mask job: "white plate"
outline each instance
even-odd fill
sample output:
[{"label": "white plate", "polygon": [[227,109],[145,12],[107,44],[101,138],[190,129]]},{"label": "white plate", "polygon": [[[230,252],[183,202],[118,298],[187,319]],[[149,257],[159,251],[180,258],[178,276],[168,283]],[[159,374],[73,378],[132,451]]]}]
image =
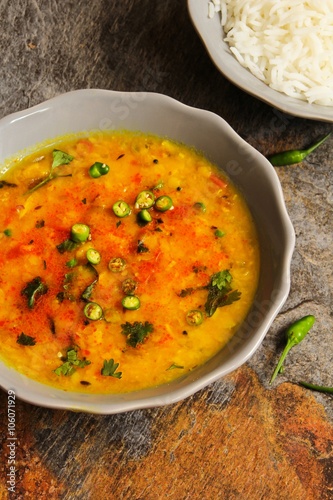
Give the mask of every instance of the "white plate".
[{"label": "white plate", "polygon": [[231,52],[227,43],[223,41],[223,30],[220,23],[220,17],[217,13],[212,20],[208,18],[208,0],[188,0],[188,7],[191,19],[209,54],[212,60],[223,75],[227,78],[234,84],[253,96],[278,109],[290,115],[296,116],[304,118],[329,122],[333,122],[333,107],[307,103],[307,102],[296,99],[274,90],[251,74],[249,70],[241,66]]}]

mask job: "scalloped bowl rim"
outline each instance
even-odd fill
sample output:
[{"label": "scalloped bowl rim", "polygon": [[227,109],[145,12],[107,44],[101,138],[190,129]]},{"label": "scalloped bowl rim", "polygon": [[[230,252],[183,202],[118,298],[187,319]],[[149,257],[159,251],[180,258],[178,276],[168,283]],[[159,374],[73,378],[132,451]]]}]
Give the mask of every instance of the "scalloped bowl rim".
[{"label": "scalloped bowl rim", "polygon": [[[118,128],[147,131],[186,143],[204,151],[214,161],[219,161],[221,151],[220,140],[225,141],[223,155],[227,153],[245,164],[240,178],[243,183],[252,182],[252,189],[260,191],[252,195],[254,205],[261,192],[263,208],[253,206],[256,222],[264,225],[262,238],[265,249],[264,255],[268,254],[263,280],[270,275],[268,286],[273,287],[268,298],[259,298],[250,313],[239,336],[235,335],[235,343],[224,349],[211,360],[188,375],[169,384],[136,392],[112,395],[95,395],[58,390],[27,378],[0,361],[0,386],[7,391],[12,388],[19,398],[29,403],[51,408],[102,414],[110,414],[171,404],[183,399],[238,368],[250,358],[261,344],[269,328],[288,296],[290,287],[290,266],[295,243],[295,234],[285,206],[282,190],[277,174],[268,160],[246,142],[220,117],[212,112],[188,106],[170,97],[157,93],[131,92],[91,89],[73,91],[60,95],[28,109],[11,114],[0,120],[0,164],[9,157],[46,140],[72,132],[102,128]],[[95,123],[99,126],[90,127],[90,123]],[[272,228],[272,219],[276,227]]]}]

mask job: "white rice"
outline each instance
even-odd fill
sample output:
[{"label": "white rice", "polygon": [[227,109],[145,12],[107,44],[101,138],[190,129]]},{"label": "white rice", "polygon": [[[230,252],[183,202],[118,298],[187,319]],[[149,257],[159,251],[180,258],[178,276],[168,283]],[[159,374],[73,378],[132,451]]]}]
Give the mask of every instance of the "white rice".
[{"label": "white rice", "polygon": [[224,39],[229,45],[231,51],[241,65],[250,70],[252,74],[272,88],[289,96],[312,103],[329,106],[333,106],[333,0],[315,0],[309,1],[289,0],[212,0],[208,4],[208,15],[211,19],[219,12],[222,26],[226,35]]}]

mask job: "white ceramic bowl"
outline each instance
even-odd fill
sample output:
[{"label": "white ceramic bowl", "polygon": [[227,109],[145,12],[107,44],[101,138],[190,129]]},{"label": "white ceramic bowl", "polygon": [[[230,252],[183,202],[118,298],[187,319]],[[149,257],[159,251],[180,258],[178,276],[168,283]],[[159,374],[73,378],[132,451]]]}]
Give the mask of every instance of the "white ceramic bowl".
[{"label": "white ceramic bowl", "polygon": [[304,118],[329,122],[333,122],[333,107],[312,104],[290,97],[271,88],[263,82],[258,79],[248,70],[240,65],[229,49],[229,45],[223,41],[223,31],[220,22],[219,14],[216,14],[213,19],[208,19],[208,0],[188,0],[188,8],[192,22],[203,42],[210,57],[222,74],[234,84],[253,96],[278,109],[288,114]]},{"label": "white ceramic bowl", "polygon": [[294,232],[286,210],[279,181],[274,169],[264,157],[238,136],[222,118],[210,112],[189,107],[163,95],[148,93],[126,93],[101,90],[80,90],[61,95],[25,111],[16,113],[0,120],[0,164],[19,151],[46,140],[66,133],[100,129],[119,129],[138,130],[168,137],[195,147],[204,152],[209,159],[225,170],[244,195],[252,212],[259,232],[261,251],[260,283],[254,304],[247,318],[230,343],[211,360],[183,378],[164,386],[121,395],[91,395],[67,392],[51,388],[29,379],[0,362],[0,384],[4,390],[13,389],[18,397],[31,403],[48,407],[107,414],[174,403],[188,396],[237,368],[250,358],[261,343],[272,322],[285,301],[289,292],[290,282],[290,265],[294,244]]}]

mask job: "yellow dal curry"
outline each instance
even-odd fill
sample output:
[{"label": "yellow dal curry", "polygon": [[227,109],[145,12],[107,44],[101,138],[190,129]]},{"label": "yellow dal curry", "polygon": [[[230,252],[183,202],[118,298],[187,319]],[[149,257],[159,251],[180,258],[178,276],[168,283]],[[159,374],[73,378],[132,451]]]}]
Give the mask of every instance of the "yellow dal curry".
[{"label": "yellow dal curry", "polygon": [[93,133],[86,137],[70,137],[27,157],[14,161],[0,179],[0,300],[1,360],[28,377],[64,390],[94,393],[120,393],[163,384],[182,376],[208,360],[228,342],[246,315],[253,301],[259,275],[259,251],[256,230],[243,198],[231,183],[197,151],[163,138],[127,132]]}]

